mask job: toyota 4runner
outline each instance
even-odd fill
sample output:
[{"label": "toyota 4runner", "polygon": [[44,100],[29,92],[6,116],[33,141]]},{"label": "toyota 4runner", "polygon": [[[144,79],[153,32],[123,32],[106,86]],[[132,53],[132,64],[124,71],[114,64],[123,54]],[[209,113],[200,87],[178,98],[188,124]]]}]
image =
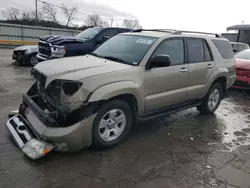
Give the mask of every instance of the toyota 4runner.
[{"label": "toyota 4runner", "polygon": [[111,147],[122,141],[127,135],[131,127],[139,120],[145,120],[192,107],[196,107],[202,113],[208,114],[215,112],[224,96],[225,92],[235,82],[235,65],[232,48],[228,40],[216,34],[169,30],[142,30],[119,34],[98,47],[93,53],[83,56],[65,58],[46,61],[35,66],[33,72],[36,82],[23,97],[18,114],[12,117],[7,121],[6,126],[14,138],[20,149],[30,157],[34,159],[41,157],[53,149],[61,151],[75,151],[93,145],[99,148]]}]

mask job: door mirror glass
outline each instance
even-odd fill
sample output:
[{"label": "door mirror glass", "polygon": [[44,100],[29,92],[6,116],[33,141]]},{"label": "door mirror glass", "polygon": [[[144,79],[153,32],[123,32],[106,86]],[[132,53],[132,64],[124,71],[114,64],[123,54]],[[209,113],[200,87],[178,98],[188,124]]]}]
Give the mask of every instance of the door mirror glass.
[{"label": "door mirror glass", "polygon": [[112,37],[108,35],[104,35],[103,38],[103,42],[111,38]]},{"label": "door mirror glass", "polygon": [[171,62],[170,57],[171,56],[163,54],[159,54],[155,56],[149,61],[149,62],[146,67],[146,69],[150,69],[156,67],[154,68],[159,67],[166,67],[170,66]]},{"label": "door mirror glass", "polygon": [[99,37],[96,41],[98,45],[99,43],[99,45],[111,38],[109,35],[105,35],[101,37]]}]

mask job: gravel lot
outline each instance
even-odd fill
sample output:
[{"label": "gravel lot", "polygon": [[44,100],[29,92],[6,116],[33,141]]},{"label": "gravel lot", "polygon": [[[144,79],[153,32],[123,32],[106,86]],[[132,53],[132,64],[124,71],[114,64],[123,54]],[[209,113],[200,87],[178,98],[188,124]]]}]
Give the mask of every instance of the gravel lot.
[{"label": "gravel lot", "polygon": [[0,52],[0,166],[0,187],[50,188],[55,187],[128,187],[169,187],[173,188],[177,187],[186,188],[214,187],[229,188],[235,187],[250,188],[250,97],[241,91],[230,91],[215,114],[210,116],[203,116],[198,113],[195,108],[154,120],[141,123],[134,127],[126,141],[117,147],[101,151],[86,149],[76,153],[53,153],[37,161],[33,161],[28,158],[15,146],[4,125],[9,111],[17,109],[20,103],[22,93],[25,93],[34,80],[30,75],[30,67],[12,66],[11,50],[2,50]]}]

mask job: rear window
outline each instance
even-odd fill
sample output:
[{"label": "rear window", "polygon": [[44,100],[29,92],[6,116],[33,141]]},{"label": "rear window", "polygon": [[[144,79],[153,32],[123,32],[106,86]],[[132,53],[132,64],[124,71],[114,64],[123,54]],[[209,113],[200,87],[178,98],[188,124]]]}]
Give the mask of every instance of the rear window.
[{"label": "rear window", "polygon": [[231,46],[229,42],[220,40],[212,40],[212,41],[216,47],[223,58],[224,59],[232,59],[234,56],[234,54]]},{"label": "rear window", "polygon": [[235,58],[240,59],[250,60],[250,50],[245,50],[240,52],[234,56]]}]

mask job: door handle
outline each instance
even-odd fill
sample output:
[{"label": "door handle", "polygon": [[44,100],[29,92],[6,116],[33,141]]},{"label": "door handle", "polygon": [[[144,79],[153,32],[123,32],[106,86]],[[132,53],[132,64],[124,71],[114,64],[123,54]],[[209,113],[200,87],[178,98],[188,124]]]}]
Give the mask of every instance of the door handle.
[{"label": "door handle", "polygon": [[213,67],[213,65],[212,64],[208,64],[207,67],[208,69],[209,67],[209,69]]},{"label": "door handle", "polygon": [[184,67],[180,69],[180,72],[184,72],[188,71],[188,69]]}]

